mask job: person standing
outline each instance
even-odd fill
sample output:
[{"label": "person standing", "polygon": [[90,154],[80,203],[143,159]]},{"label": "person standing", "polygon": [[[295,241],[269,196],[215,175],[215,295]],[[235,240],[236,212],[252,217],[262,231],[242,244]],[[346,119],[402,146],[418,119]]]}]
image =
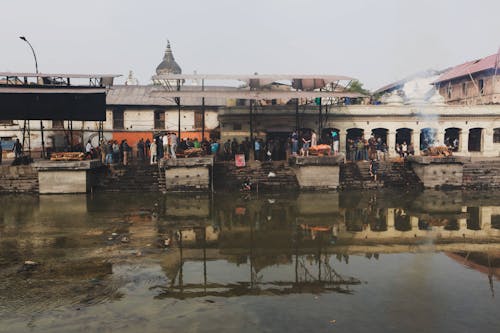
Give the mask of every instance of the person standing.
[{"label": "person standing", "polygon": [[2,156],[3,150],[1,140],[0,138],[0,166],[2,162]]},{"label": "person standing", "polygon": [[254,158],[255,160],[259,160],[261,147],[261,143],[260,143],[259,139],[255,139],[254,146],[255,154]]},{"label": "person standing", "polygon": [[171,157],[175,159],[176,158],[177,140],[177,135],[175,133],[171,133],[170,138],[170,139]]},{"label": "person standing", "polygon": [[298,136],[297,131],[294,131],[291,136],[292,150],[292,154],[293,156],[297,156],[298,148]]},{"label": "person standing", "polygon": [[138,156],[141,162],[144,162],[145,160],[145,153],[144,151],[145,145],[142,137],[137,144],[137,146]]},{"label": "person standing", "polygon": [[339,136],[337,132],[338,131],[332,130],[331,135],[332,135],[333,151],[335,156],[338,155],[339,151]]},{"label": "person standing", "polygon": [[92,157],[92,147],[91,142],[89,139],[88,141],[85,148],[85,154],[87,159],[91,159]]},{"label": "person standing", "polygon": [[153,140],[150,145],[150,156],[151,154],[150,160],[150,164],[153,164],[157,162],[157,145],[155,140]]},{"label": "person standing", "polygon": [[19,139],[16,139],[16,142],[14,143],[13,150],[16,159],[20,158],[22,156],[22,152],[23,148],[20,142],[19,143]]},{"label": "person standing", "polygon": [[165,157],[167,157],[169,149],[169,136],[168,134],[164,134],[162,138],[162,141],[163,149]]},{"label": "person standing", "polygon": [[123,156],[123,165],[126,166],[128,165],[128,159],[130,147],[129,146],[126,139],[124,139],[122,144]]},{"label": "person standing", "polygon": [[315,131],[313,130],[312,129],[311,138],[311,147],[313,147],[317,146],[317,135]]}]

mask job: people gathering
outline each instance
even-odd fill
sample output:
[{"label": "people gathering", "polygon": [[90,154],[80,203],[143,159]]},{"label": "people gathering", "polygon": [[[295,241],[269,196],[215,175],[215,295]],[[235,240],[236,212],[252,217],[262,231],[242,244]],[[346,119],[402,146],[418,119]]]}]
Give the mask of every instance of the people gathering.
[{"label": "people gathering", "polygon": [[[109,139],[103,138],[96,147],[89,138],[85,145],[80,145],[86,159],[100,158],[104,165],[121,164],[125,166],[129,164],[130,160],[136,160],[143,163],[155,164],[164,159],[175,159],[179,157],[209,155],[214,157],[216,161],[234,161],[237,155],[243,155],[246,162],[252,159],[256,161],[267,162],[287,159],[291,156],[304,156],[317,155],[317,150],[313,153],[314,147],[326,147],[328,151],[323,154],[337,156],[340,152],[340,140],[339,131],[335,129],[323,130],[321,137],[313,129],[301,129],[286,133],[279,133],[269,134],[264,137],[254,137],[252,141],[248,136],[243,138],[239,137],[227,138],[222,141],[214,137],[210,138],[180,137],[174,132],[169,132],[153,134],[151,137],[141,138],[130,145],[127,139]],[[380,161],[387,160],[389,156],[389,149],[384,136],[379,136],[374,133],[367,139],[361,132],[358,136],[347,136],[345,155],[345,162],[368,161]],[[398,157],[404,158],[415,154],[413,144],[404,140],[398,141],[393,148]],[[18,138],[12,147],[16,159],[23,155],[23,148]],[[447,144],[453,148],[459,145],[456,139]]]}]

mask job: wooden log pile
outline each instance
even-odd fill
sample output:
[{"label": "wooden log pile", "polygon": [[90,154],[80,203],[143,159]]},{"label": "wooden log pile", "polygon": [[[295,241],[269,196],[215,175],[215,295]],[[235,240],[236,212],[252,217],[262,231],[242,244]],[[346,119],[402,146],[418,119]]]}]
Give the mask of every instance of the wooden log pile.
[{"label": "wooden log pile", "polygon": [[425,156],[452,156],[452,151],[446,146],[438,146],[434,147],[430,147],[425,150],[424,153]]},{"label": "wooden log pile", "polygon": [[326,156],[331,154],[331,148],[329,145],[321,144],[319,145],[314,146],[310,148],[309,149],[309,154],[315,156]]},{"label": "wooden log pile", "polygon": [[52,161],[80,161],[85,160],[85,154],[81,152],[61,152],[57,153],[52,153],[50,159]]}]

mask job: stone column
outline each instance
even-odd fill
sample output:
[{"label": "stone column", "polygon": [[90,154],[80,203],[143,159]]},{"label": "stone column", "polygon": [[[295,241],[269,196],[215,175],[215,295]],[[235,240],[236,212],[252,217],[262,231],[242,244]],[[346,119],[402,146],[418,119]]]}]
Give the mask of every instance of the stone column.
[{"label": "stone column", "polygon": [[386,142],[388,149],[388,156],[389,158],[395,154],[396,132],[389,131],[387,134],[387,142]]},{"label": "stone column", "polygon": [[493,144],[493,129],[483,129],[482,141],[483,139],[482,145],[483,149],[482,150],[482,155],[485,156],[495,156],[496,151],[495,150]]},{"label": "stone column", "polygon": [[386,222],[388,231],[394,231],[395,227],[395,223],[394,208],[389,208],[387,209]]},{"label": "stone column", "polygon": [[445,139],[445,131],[441,129],[439,129],[436,134],[436,140],[438,141],[439,145],[444,145]]},{"label": "stone column", "polygon": [[460,148],[459,149],[459,153],[464,154],[468,154],[468,149],[469,133],[469,129],[467,128],[463,129],[462,129],[460,134],[459,143]]},{"label": "stone column", "polygon": [[339,152],[344,154],[345,155],[346,155],[346,151],[347,135],[347,130],[343,130],[339,129],[338,135],[339,135],[340,142],[339,143]]},{"label": "stone column", "polygon": [[418,217],[412,216],[410,216],[410,222],[412,227],[412,231],[416,231],[420,230],[418,228],[418,224],[419,220]]},{"label": "stone column", "polygon": [[416,156],[420,155],[420,129],[413,129],[411,136],[411,141],[413,145],[415,153]]}]

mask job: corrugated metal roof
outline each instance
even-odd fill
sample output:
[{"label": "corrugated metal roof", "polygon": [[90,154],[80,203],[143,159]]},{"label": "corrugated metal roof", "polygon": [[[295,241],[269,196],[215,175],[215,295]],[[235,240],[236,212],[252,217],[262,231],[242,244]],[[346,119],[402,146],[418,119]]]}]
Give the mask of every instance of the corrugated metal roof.
[{"label": "corrugated metal roof", "polygon": [[57,73],[58,74],[50,73],[41,73],[19,72],[0,72],[0,77],[37,77],[60,78],[89,78],[87,79],[94,78],[112,77],[114,78],[122,76],[121,74],[79,74]]},{"label": "corrugated metal roof", "polygon": [[236,74],[171,74],[167,75],[158,75],[152,76],[153,80],[236,80],[246,82],[253,80],[261,80],[267,82],[272,82],[284,80],[319,79],[323,80],[328,83],[344,80],[349,81],[355,79],[347,76],[318,74],[258,74],[254,75]]},{"label": "corrugated metal roof", "polygon": [[488,56],[484,58],[472,61],[467,62],[454,67],[440,76],[437,80],[433,82],[434,84],[446,81],[465,76],[486,70],[490,69],[494,69],[497,64],[497,59],[498,55],[496,52],[495,54]]},{"label": "corrugated metal roof", "polygon": [[[106,100],[108,105],[140,105],[144,106],[148,105],[167,106],[172,106],[176,104],[172,96],[163,96],[162,86],[144,85],[131,86],[117,85],[119,86],[114,86],[108,91]],[[226,98],[205,98],[205,106],[226,106]],[[183,97],[181,103],[183,105],[201,105],[201,96],[199,97]],[[202,90],[200,86],[183,86],[181,91],[188,92],[198,91]],[[207,89],[214,90],[234,90],[237,88],[225,87],[206,87]]]}]

